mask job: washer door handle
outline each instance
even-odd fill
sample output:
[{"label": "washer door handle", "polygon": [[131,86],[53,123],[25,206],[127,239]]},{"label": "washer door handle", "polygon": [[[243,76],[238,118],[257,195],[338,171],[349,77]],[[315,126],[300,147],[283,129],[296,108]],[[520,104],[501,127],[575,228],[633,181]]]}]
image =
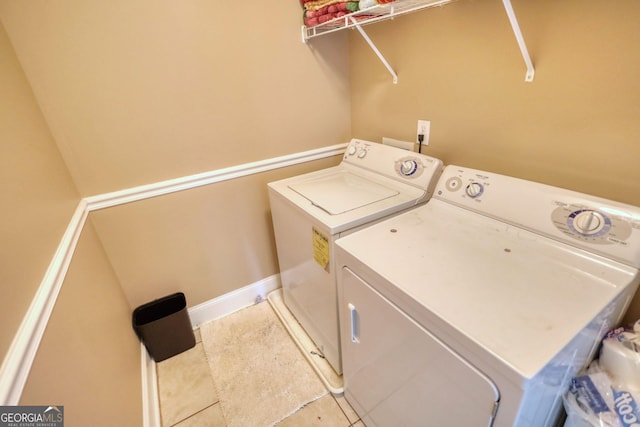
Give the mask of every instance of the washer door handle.
[{"label": "washer door handle", "polygon": [[356,308],[353,304],[349,303],[348,306],[350,314],[351,330],[351,341],[354,343],[359,343],[359,340],[357,336],[358,334],[358,327],[357,320],[358,314]]}]

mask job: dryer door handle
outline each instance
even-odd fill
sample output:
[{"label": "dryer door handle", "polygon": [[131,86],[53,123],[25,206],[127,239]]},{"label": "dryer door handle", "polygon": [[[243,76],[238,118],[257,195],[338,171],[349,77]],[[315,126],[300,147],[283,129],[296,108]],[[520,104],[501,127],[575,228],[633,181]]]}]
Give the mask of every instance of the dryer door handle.
[{"label": "dryer door handle", "polygon": [[358,334],[358,314],[356,308],[353,304],[349,303],[348,306],[350,314],[351,332],[351,341],[354,343],[359,343]]}]

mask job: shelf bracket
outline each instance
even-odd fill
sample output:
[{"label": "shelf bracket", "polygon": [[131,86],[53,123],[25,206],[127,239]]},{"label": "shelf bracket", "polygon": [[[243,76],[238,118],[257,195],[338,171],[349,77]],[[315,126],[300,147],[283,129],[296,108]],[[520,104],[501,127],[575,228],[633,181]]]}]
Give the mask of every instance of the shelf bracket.
[{"label": "shelf bracket", "polygon": [[518,21],[512,6],[510,0],[502,0],[517,41],[522,55],[527,68],[527,71],[525,77],[525,82],[532,82],[534,78],[535,70],[527,49],[526,45],[519,26]]},{"label": "shelf bracket", "polygon": [[396,73],[385,58],[372,41],[364,31],[358,22],[352,16],[350,18],[354,26],[358,31],[374,52],[392,76],[394,85],[398,83],[398,78]]}]

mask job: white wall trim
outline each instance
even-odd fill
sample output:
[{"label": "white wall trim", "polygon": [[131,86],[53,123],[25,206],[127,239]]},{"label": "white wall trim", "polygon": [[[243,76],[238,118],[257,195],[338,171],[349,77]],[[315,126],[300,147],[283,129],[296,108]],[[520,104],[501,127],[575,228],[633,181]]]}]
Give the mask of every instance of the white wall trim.
[{"label": "white wall trim", "polygon": [[122,204],[154,197],[219,182],[280,168],[338,155],[344,153],[347,143],[335,145],[293,154],[230,167],[159,182],[89,197],[85,198],[90,211],[106,208]]},{"label": "white wall trim", "polygon": [[0,371],[0,401],[2,405],[17,405],[21,395],[38,348],[70,264],[81,232],[88,214],[86,201],[81,200],[66,230],[40,285],[3,361]]},{"label": "white wall trim", "polygon": [[161,419],[159,403],[159,397],[157,383],[157,376],[156,363],[150,356],[146,350],[142,341],[140,344],[141,365],[142,387],[142,405],[143,427],[161,427]]},{"label": "white wall trim", "polygon": [[[60,242],[51,262],[3,360],[0,370],[0,405],[13,406],[18,404],[43,335],[59,294],[85,222],[91,211],[149,198],[276,169],[339,155],[345,152],[346,143],[321,148],[207,172],[180,178],[84,198],[80,201]],[[275,275],[190,309],[197,324],[216,318],[252,304],[258,294],[264,298],[269,291],[279,287],[279,275]],[[152,360],[152,369],[147,362],[143,362],[143,418],[150,427],[155,427],[159,422],[159,414],[157,406],[157,389],[155,383],[155,365]],[[146,352],[143,347],[143,357],[147,357]]]},{"label": "white wall trim", "polygon": [[195,328],[202,324],[219,318],[259,302],[264,301],[269,293],[281,287],[280,274],[275,274],[252,284],[228,293],[190,308],[188,310],[192,325]]}]

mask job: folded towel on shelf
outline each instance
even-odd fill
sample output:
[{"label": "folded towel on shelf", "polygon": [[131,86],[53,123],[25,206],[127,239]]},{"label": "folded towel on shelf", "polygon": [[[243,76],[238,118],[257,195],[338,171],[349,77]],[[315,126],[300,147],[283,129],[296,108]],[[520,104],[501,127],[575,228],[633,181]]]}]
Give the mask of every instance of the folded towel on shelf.
[{"label": "folded towel on shelf", "polygon": [[377,5],[390,3],[395,1],[397,0],[360,0],[359,5],[360,3],[360,10],[363,10]]},{"label": "folded towel on shelf", "polygon": [[312,0],[304,3],[304,8],[308,11],[314,11],[322,8],[326,6],[329,6],[335,4],[344,2],[344,0]]},{"label": "folded towel on shelf", "polygon": [[339,3],[328,6],[327,9],[329,13],[337,13],[341,11],[345,11],[347,10],[346,6],[346,2],[342,2],[344,3]]},{"label": "folded towel on shelf", "polygon": [[341,12],[337,13],[327,13],[309,18],[305,18],[304,22],[306,26],[310,27],[318,25],[326,22],[333,19],[346,15],[346,12]]},{"label": "folded towel on shelf", "polygon": [[[314,4],[312,9],[307,9],[305,4],[304,24],[309,27],[321,24],[333,19],[342,17],[348,14],[359,10],[358,1],[352,1],[346,2],[341,0],[340,2],[328,4],[316,9]],[[317,4],[317,0],[313,1]]]},{"label": "folded towel on shelf", "polygon": [[379,3],[375,0],[360,0],[359,5],[360,5],[360,9],[363,10],[370,7],[375,6]]},{"label": "folded towel on shelf", "polygon": [[330,13],[337,14],[340,12],[354,12],[358,10],[358,2],[352,1],[350,2],[346,2],[338,3],[333,5],[327,6],[317,10],[310,10],[305,12],[305,18],[311,18],[316,17]]}]

